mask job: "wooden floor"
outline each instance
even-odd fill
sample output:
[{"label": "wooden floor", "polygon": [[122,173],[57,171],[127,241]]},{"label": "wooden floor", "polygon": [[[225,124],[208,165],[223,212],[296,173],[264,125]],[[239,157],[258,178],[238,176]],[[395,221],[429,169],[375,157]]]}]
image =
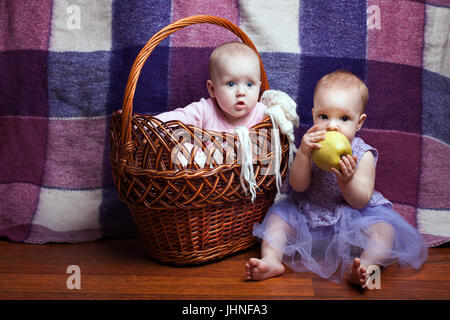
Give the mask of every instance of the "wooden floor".
[{"label": "wooden floor", "polygon": [[[258,256],[258,248],[256,247],[216,262],[194,267],[175,267],[161,264],[149,258],[140,239],[136,238],[106,239],[94,242],[74,244],[53,244],[37,245],[13,243],[0,239],[0,300],[20,299],[60,299],[69,300],[73,299],[92,300],[100,299],[199,300],[246,300],[352,299],[417,299],[446,300],[450,299],[450,249],[448,245],[429,249],[429,259],[418,272],[392,265],[381,272],[381,289],[359,290],[346,283],[341,284],[321,279],[311,273],[296,273],[289,270],[282,276],[268,280],[255,282],[244,280],[244,266],[249,257]],[[68,289],[67,280],[73,273],[67,273],[67,268],[73,264],[80,268],[80,278],[81,289]]]}]

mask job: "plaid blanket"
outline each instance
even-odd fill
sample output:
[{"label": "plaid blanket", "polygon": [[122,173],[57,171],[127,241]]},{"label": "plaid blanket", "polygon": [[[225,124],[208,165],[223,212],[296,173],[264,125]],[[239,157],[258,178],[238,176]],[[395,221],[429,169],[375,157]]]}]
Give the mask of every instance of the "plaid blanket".
[{"label": "plaid blanket", "polygon": [[[450,95],[450,6],[447,0],[370,0],[364,1],[286,0],[282,1],[260,0],[185,1],[181,0],[123,1],[39,0],[1,0],[0,6],[0,79],[0,236],[18,242],[34,243],[91,241],[105,237],[134,236],[137,232],[128,210],[119,200],[113,185],[110,162],[109,127],[111,112],[121,107],[129,71],[138,52],[153,34],[175,20],[197,14],[221,16],[239,26],[253,41],[261,54],[271,88],[285,91],[297,101],[301,125],[296,133],[297,145],[305,131],[312,123],[311,112],[313,88],[323,74],[345,67],[364,79],[370,89],[370,100],[367,109],[368,118],[359,136],[379,150],[380,158],[377,166],[376,189],[393,202],[396,209],[423,234],[429,247],[450,241],[450,146],[449,117]],[[219,26],[201,24],[182,29],[160,43],[146,62],[139,79],[134,100],[134,112],[154,114],[186,105],[208,95],[205,87],[208,57],[213,47],[237,37]]]}]

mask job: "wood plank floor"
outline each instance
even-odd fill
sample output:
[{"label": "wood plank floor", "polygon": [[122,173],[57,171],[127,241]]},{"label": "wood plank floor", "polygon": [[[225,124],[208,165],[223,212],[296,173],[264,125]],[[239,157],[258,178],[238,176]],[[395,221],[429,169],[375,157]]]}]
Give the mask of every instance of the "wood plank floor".
[{"label": "wood plank floor", "polygon": [[[149,258],[140,239],[135,238],[105,239],[89,243],[30,245],[0,240],[0,300],[20,299],[95,300],[100,299],[197,300],[254,300],[345,299],[374,300],[382,299],[433,300],[450,300],[450,247],[446,245],[429,249],[429,258],[419,271],[391,266],[381,272],[381,290],[359,290],[346,283],[340,284],[322,279],[311,273],[296,273],[289,270],[282,276],[264,281],[244,281],[244,267],[247,260],[251,257],[259,255],[257,246],[219,261],[192,267],[177,267],[161,264]],[[67,281],[71,274],[66,272],[69,265],[79,266],[81,274],[80,281],[81,289],[68,289]]]}]

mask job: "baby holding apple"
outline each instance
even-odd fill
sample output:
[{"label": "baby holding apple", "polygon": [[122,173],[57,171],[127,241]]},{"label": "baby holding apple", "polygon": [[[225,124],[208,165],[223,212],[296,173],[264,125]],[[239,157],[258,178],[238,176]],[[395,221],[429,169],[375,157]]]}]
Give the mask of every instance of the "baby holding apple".
[{"label": "baby holding apple", "polygon": [[[420,233],[407,222],[380,193],[374,190],[375,180],[375,169],[378,156],[377,150],[356,136],[357,131],[361,128],[367,116],[364,112],[369,96],[367,87],[360,78],[346,70],[337,70],[321,78],[314,90],[314,105],[312,112],[314,125],[304,134],[289,174],[289,182],[291,190],[284,199],[277,201],[269,210],[263,222],[254,226],[253,234],[262,239],[261,248],[261,258],[250,258],[246,265],[246,279],[251,280],[262,280],[284,274],[285,265],[298,272],[311,271],[322,277],[335,281],[346,280],[351,283],[366,287],[370,278],[369,270],[373,270],[373,266],[379,267],[396,263],[418,269],[427,258],[427,249]],[[326,159],[336,157],[333,153],[344,152],[349,154],[338,157],[336,164],[327,166]],[[325,144],[333,145],[342,144],[341,151]],[[350,143],[351,149],[345,146]]]}]

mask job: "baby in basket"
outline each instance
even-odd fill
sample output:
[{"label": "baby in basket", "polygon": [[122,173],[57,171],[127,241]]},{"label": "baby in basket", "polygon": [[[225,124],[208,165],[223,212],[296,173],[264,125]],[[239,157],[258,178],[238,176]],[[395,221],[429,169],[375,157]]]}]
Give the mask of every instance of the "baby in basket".
[{"label": "baby in basket", "polygon": [[[239,142],[235,145],[245,144],[244,148],[238,148],[241,153],[241,162],[243,157],[247,162],[246,169],[250,170],[254,148],[249,141],[247,129],[261,122],[265,117],[270,116],[273,122],[288,138],[291,143],[291,150],[290,159],[295,149],[293,127],[299,125],[299,119],[296,112],[296,104],[285,92],[274,90],[266,90],[261,97],[262,102],[258,102],[261,84],[261,69],[258,54],[252,48],[241,42],[235,41],[225,43],[214,49],[210,56],[209,65],[209,78],[206,83],[207,89],[210,96],[207,100],[203,98],[184,107],[156,115],[155,118],[165,122],[174,120],[206,130],[218,132],[236,133],[239,137]],[[226,154],[226,161],[235,159],[234,146],[226,141],[218,143],[221,148],[202,151],[201,146],[193,150],[196,141],[192,141],[189,133],[184,140],[172,150],[172,161],[182,167],[186,167],[191,158],[199,168],[211,165],[212,160],[217,164],[223,163]],[[186,134],[185,130],[181,129],[174,135],[181,137]],[[212,148],[212,141],[203,141],[208,148]],[[250,183],[252,171],[244,178]],[[281,184],[278,176],[277,185]],[[201,142],[204,137],[200,137]],[[190,155],[195,152],[194,156]]]},{"label": "baby in basket", "polygon": [[[184,107],[154,116],[165,122],[172,120],[177,120],[189,125],[208,130],[233,133],[236,128],[241,127],[249,128],[261,122],[265,117],[267,106],[258,101],[261,84],[261,70],[258,56],[254,50],[243,43],[235,41],[225,43],[214,49],[210,56],[209,65],[209,78],[206,83],[207,89],[210,96],[207,100],[203,98]],[[183,143],[172,150],[172,158],[175,163],[186,167],[191,158],[200,168],[205,167],[208,151],[202,152],[201,147],[192,151],[195,143],[187,132],[181,129],[176,133],[181,136],[186,135]],[[223,163],[225,153],[227,156],[225,162],[235,159],[234,150],[230,144],[221,142],[222,148],[218,148],[213,152],[212,159],[217,164]],[[212,143],[206,140],[206,145],[212,148]],[[191,152],[195,152],[195,156],[191,157]]]},{"label": "baby in basket", "polygon": [[[206,83],[207,88],[210,98],[189,104],[188,106],[154,116],[165,122],[172,120],[177,120],[207,130],[222,132],[236,133],[239,137],[239,142],[244,146],[240,150],[240,161],[248,162],[242,166],[245,173],[241,172],[241,183],[243,178],[252,186],[253,174],[250,168],[252,164],[252,153],[263,153],[250,143],[246,129],[260,123],[266,116],[270,116],[274,125],[283,133],[287,135],[290,142],[290,161],[295,150],[293,126],[299,126],[299,118],[296,112],[296,104],[286,93],[276,90],[266,90],[261,97],[261,102],[258,102],[261,84],[261,69],[258,55],[253,49],[241,42],[234,41],[225,43],[214,49],[210,56],[209,67],[209,78]],[[188,153],[179,152],[171,157],[186,167],[188,160],[193,158],[199,167],[203,167],[207,161],[207,153],[213,153],[211,158],[218,164],[223,163],[224,152],[227,156],[226,160],[235,158],[233,146],[226,142],[222,144],[222,153],[217,149],[213,152],[196,152],[195,157],[191,157],[190,153],[194,145],[186,141],[183,146]],[[274,167],[277,175],[277,186],[280,187],[279,167],[280,155],[278,151],[278,158]],[[278,134],[276,148],[280,151]],[[209,147],[213,144],[208,141]],[[251,186],[250,191],[254,195]]]},{"label": "baby in basket", "polygon": [[[290,161],[291,163],[295,149],[293,128],[299,125],[299,118],[296,112],[296,104],[285,92],[274,90],[266,90],[261,97],[262,102],[258,102],[261,84],[261,69],[258,55],[253,49],[241,42],[234,41],[225,43],[214,49],[210,56],[209,65],[209,78],[206,83],[207,88],[210,98],[192,103],[185,107],[157,115],[156,118],[166,122],[170,120],[178,120],[186,124],[190,124],[203,129],[221,132],[235,132],[239,137],[239,142],[244,146],[240,148],[240,160],[243,164],[241,174],[241,185],[244,179],[248,181],[253,199],[255,195],[254,189],[255,183],[252,168],[252,153],[263,153],[250,143],[246,129],[260,123],[266,116],[270,116],[274,125],[283,133],[287,135],[290,142]],[[207,160],[207,153],[212,154],[213,161],[217,164],[222,164],[226,153],[226,160],[235,160],[234,147],[228,143],[222,143],[222,147],[211,152],[196,152],[195,157],[191,157],[190,153],[194,145],[188,142],[183,147],[187,152],[174,152],[171,157],[185,168],[189,159],[193,159],[199,167],[204,167]],[[275,164],[273,168],[277,177],[277,187],[280,188],[281,178],[279,173],[280,153],[279,138],[277,134],[274,140],[278,141],[278,146],[275,142]]]},{"label": "baby in basket", "polygon": [[176,120],[204,129],[225,132],[233,132],[235,128],[240,126],[251,127],[262,121],[265,116],[264,112],[267,107],[262,103],[258,101],[261,83],[261,70],[258,56],[254,50],[241,42],[227,42],[216,48],[211,54],[209,64],[209,78],[206,83],[207,88],[210,98],[194,102],[183,108],[159,114],[155,117],[163,121]]}]

